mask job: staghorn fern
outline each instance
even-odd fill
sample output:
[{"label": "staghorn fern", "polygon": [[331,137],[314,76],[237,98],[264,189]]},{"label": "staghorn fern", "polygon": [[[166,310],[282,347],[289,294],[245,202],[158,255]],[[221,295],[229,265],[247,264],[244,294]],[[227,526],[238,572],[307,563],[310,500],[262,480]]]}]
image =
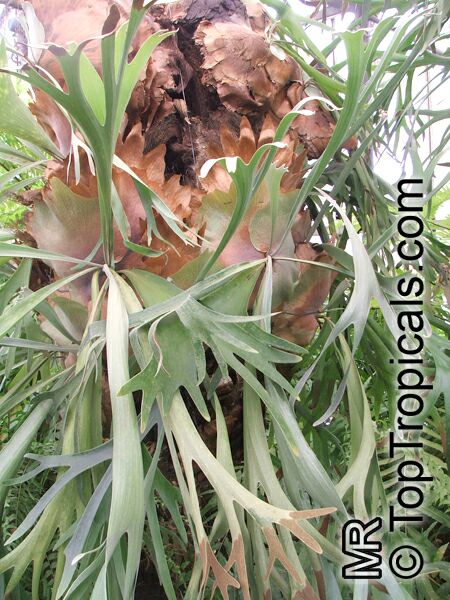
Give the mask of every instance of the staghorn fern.
[{"label": "staghorn fern", "polygon": [[[376,511],[384,490],[377,468],[374,421],[392,398],[392,389],[371,388],[371,359],[381,365],[391,351],[393,313],[387,304],[396,269],[392,188],[372,171],[365,154],[380,136],[380,118],[390,132],[389,110],[400,84],[424,66],[446,15],[440,6],[381,18],[368,41],[361,29],[336,36],[345,46],[347,74],[344,82],[331,58],[335,43],[320,51],[282,2],[267,2],[279,11],[278,39],[266,37],[267,18],[259,6],[231,1],[201,5],[187,1],[166,7],[136,0],[131,6],[37,0],[25,7],[24,22],[31,31],[40,31],[39,19],[50,38],[37,67],[33,61],[18,75],[36,89],[35,121],[22,106],[14,123],[0,110],[0,124],[52,153],[45,188],[32,197],[33,213],[27,221],[27,244],[1,243],[2,257],[15,257],[0,298],[5,308],[0,318],[5,373],[17,367],[14,378],[6,382],[0,415],[26,405],[32,408],[2,451],[1,480],[17,486],[50,470],[56,476],[10,537],[11,550],[0,559],[8,592],[17,589],[33,561],[32,598],[40,598],[43,560],[58,542],[52,597],[131,599],[145,544],[168,598],[177,597],[170,570],[173,558],[157,509],[161,498],[180,540],[196,553],[184,597],[214,596],[315,598],[323,595],[324,578],[339,598],[339,529],[348,512],[363,518]],[[44,421],[55,416],[61,424],[61,447],[51,455],[32,454],[33,468],[20,476],[20,462]],[[243,461],[233,455],[221,386],[233,376],[242,410]],[[333,460],[341,431],[335,411],[345,416],[349,445],[335,474]],[[431,234],[428,279],[432,281],[446,254]],[[409,588],[386,575],[382,581],[391,597],[410,599]],[[436,334],[433,340],[441,382],[447,346]],[[321,64],[331,63],[326,75],[298,55],[300,48]],[[422,598],[436,582],[427,577],[414,588]],[[212,497],[206,517],[199,470]],[[40,260],[48,264],[46,286],[35,274]],[[16,103],[5,73],[0,74],[4,95]],[[214,416],[212,444],[204,421]],[[270,41],[285,49],[287,56],[271,50]],[[412,100],[407,98],[399,111],[409,112]],[[374,585],[370,596],[383,597]],[[439,147],[429,161],[439,161]],[[272,427],[271,448],[265,434]],[[320,248],[310,241],[319,234]],[[68,36],[77,38],[68,50]]]}]

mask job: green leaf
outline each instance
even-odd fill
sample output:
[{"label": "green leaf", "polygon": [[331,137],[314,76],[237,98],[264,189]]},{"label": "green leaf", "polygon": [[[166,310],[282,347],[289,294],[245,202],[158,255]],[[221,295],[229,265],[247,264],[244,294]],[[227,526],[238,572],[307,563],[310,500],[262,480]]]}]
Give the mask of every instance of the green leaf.
[{"label": "green leaf", "polygon": [[100,125],[104,125],[106,117],[106,104],[104,86],[101,78],[97,71],[83,52],[80,58],[80,82],[82,90],[87,101],[92,109],[95,116]]},{"label": "green leaf", "polygon": [[22,244],[7,243],[0,241],[0,257],[17,258],[21,257],[24,258],[29,258],[41,260],[70,262],[85,265],[93,265],[99,267],[102,265],[93,262],[87,261],[77,258],[70,257],[63,254],[47,251],[43,249],[35,248]]},{"label": "green leaf", "polygon": [[0,316],[0,337],[4,336],[11,328],[25,316],[36,308],[43,301],[60,288],[95,270],[91,268],[76,273],[65,278],[57,281],[37,291],[30,293],[22,299],[17,302],[12,306],[8,307]]},{"label": "green leaf", "polygon": [[37,432],[53,406],[53,402],[50,398],[39,403],[31,413],[26,418],[19,428],[0,452],[0,513],[2,510],[4,501],[8,490],[4,483],[13,476],[23,459],[25,452],[33,440]]},{"label": "green leaf", "polygon": [[101,597],[107,566],[120,548],[120,542],[123,535],[127,533],[127,558],[124,576],[122,581],[124,597],[131,597],[134,588],[140,561],[141,545],[145,516],[143,467],[139,431],[132,393],[123,394],[121,390],[128,379],[128,316],[123,298],[115,275],[108,270],[109,290],[106,326],[106,346],[108,366],[108,378],[112,409],[113,423],[112,496],[106,543],[106,562],[96,582],[92,597]]},{"label": "green leaf", "polygon": [[[172,297],[162,301],[156,305],[150,304],[150,307],[143,310],[138,313],[130,315],[130,325],[134,327],[144,325],[149,323],[162,315],[172,312],[179,306],[189,297],[198,299],[218,289],[227,282],[243,271],[252,270],[262,265],[264,260],[247,263],[243,263],[226,268],[197,283],[188,290],[180,292]],[[127,276],[132,271],[126,271]]]},{"label": "green leaf", "polygon": [[[3,311],[12,298],[20,289],[28,286],[31,270],[31,260],[24,259],[19,265],[12,275],[7,280],[0,289],[0,315]],[[2,242],[0,242],[0,254],[1,252],[1,246]],[[16,254],[12,256],[17,256]]]},{"label": "green leaf", "polygon": [[236,199],[230,220],[213,254],[203,269],[200,274],[199,279],[203,278],[214,264],[233,236],[242,220],[245,216],[249,208],[255,192],[259,185],[261,172],[258,172],[257,167],[261,159],[268,153],[271,148],[277,148],[284,147],[280,142],[276,142],[269,144],[265,144],[257,149],[251,160],[247,165],[240,157],[225,157],[217,159],[210,159],[202,166],[200,177],[206,177],[209,171],[216,163],[226,168],[232,179],[236,190]]},{"label": "green leaf", "polygon": [[[149,301],[153,308],[154,317],[148,333],[148,347],[151,357],[143,369],[124,386],[123,393],[142,389],[144,393],[142,416],[144,422],[155,399],[160,399],[163,413],[167,415],[176,391],[183,387],[187,390],[204,418],[209,419],[207,408],[198,386],[205,378],[205,360],[203,343],[210,347],[223,375],[227,375],[227,363],[234,368],[238,362],[234,356],[236,354],[288,390],[292,391],[291,385],[277,372],[272,363],[297,362],[301,350],[295,345],[270,335],[254,325],[253,321],[263,318],[235,315],[239,311],[245,313],[249,298],[259,274],[260,268],[258,262],[252,271],[238,270],[234,277],[220,287],[202,295],[202,304],[192,298],[192,292],[199,284],[186,292],[177,293],[177,287],[153,275],[137,271],[130,271],[126,273],[145,303]],[[201,287],[208,289],[205,283],[218,276],[213,276],[202,282]],[[155,305],[155,298],[159,298],[161,303]],[[217,312],[216,307],[229,313]],[[268,395],[264,393],[264,399],[269,402]],[[132,317],[139,317],[139,313],[134,313]],[[155,293],[151,290],[155,283]],[[172,296],[172,301],[165,299]]]},{"label": "green leaf", "polygon": [[[8,183],[15,178],[46,163],[46,160],[41,160],[39,161],[30,162],[13,169],[11,169],[0,175],[0,190],[2,191],[2,195],[7,193],[12,188],[4,188]],[[24,185],[24,181],[18,183],[21,183]]]},{"label": "green leaf", "polygon": [[324,152],[314,165],[307,177],[295,201],[292,206],[289,223],[286,234],[293,224],[297,214],[307,197],[312,191],[328,162],[348,138],[348,129],[358,109],[357,99],[362,85],[366,63],[366,59],[363,48],[364,31],[346,32],[341,34],[346,47],[348,66],[348,77],[346,85],[345,100],[332,136]]},{"label": "green leaf", "polygon": [[[199,354],[189,331],[182,324],[176,315],[171,315],[161,320],[156,320],[154,328],[150,328],[149,335],[150,344],[154,347],[153,355],[148,365],[123,388],[122,392],[129,392],[141,389],[144,394],[142,410],[142,426],[145,422],[155,399],[161,397],[163,410],[167,411],[175,393],[180,387],[184,387],[192,398],[201,414],[206,420],[210,419],[207,407],[200,391],[195,357]],[[178,348],[175,353],[173,348]]]},{"label": "green leaf", "polygon": [[[30,142],[47,151],[56,156],[61,157],[60,152],[37,122],[27,107],[23,103],[16,92],[9,77],[13,75],[2,69],[0,71],[0,129],[8,133]],[[2,39],[0,43],[0,67],[6,66],[6,54],[5,43]]]},{"label": "green leaf", "polygon": [[351,449],[350,462],[348,470],[335,489],[343,499],[349,488],[353,486],[353,506],[356,517],[363,520],[368,518],[368,512],[365,499],[365,489],[371,463],[376,447],[375,435],[368,401],[353,357],[344,337],[340,335],[341,352],[339,356],[344,373],[348,373],[347,382],[347,396],[349,404],[349,410],[351,433]]},{"label": "green leaf", "polygon": [[116,189],[114,185],[112,186],[111,201],[111,205],[115,220],[123,240],[125,247],[133,252],[135,252],[150,257],[155,257],[160,256],[162,252],[153,250],[150,248],[132,242],[128,239],[129,223]]},{"label": "green leaf", "polygon": [[[351,325],[354,325],[353,344],[353,352],[354,354],[362,338],[373,298],[375,298],[382,311],[383,315],[392,335],[397,335],[398,329],[395,314],[380,287],[372,263],[362,242],[346,214],[327,193],[319,190],[323,198],[327,200],[340,215],[342,219],[352,245],[355,279],[353,292],[345,309],[322,348],[319,356],[305,372],[296,386],[296,393],[299,394],[323,354],[344,330]],[[330,405],[323,416],[314,425],[319,425],[328,419],[336,409],[345,391],[346,375],[342,381]]]},{"label": "green leaf", "polygon": [[138,80],[141,73],[146,66],[151,55],[156,46],[175,33],[171,31],[158,31],[145,40],[141,45],[133,60],[126,64],[120,84],[120,90],[118,98],[115,126],[115,130],[118,134],[122,117],[125,111],[133,90]]}]

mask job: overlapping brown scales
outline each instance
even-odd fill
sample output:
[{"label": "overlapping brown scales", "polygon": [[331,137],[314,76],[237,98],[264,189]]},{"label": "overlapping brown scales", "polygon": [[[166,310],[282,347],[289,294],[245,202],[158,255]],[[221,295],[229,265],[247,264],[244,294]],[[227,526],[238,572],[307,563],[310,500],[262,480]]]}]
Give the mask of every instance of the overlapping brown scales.
[{"label": "overlapping brown scales", "polygon": [[[127,109],[128,128],[138,122],[149,128],[162,122],[170,115],[177,113],[174,101],[174,96],[182,95],[191,78],[192,68],[185,60],[177,45],[175,37],[170,37],[154,50],[145,72],[135,88]],[[146,149],[157,145],[159,141],[154,142],[150,141]],[[168,138],[161,140],[166,142]]]},{"label": "overlapping brown scales", "polygon": [[[180,175],[175,174],[165,178],[165,159],[166,149],[164,145],[159,145],[144,155],[144,139],[141,132],[140,124],[136,124],[127,137],[124,142],[119,141],[116,147],[116,153],[143,181],[149,185],[154,192],[160,196],[174,213],[181,219],[187,219],[192,211],[192,192],[190,186],[181,186],[180,181]],[[126,186],[123,196],[127,193],[131,193],[131,185],[134,189],[131,177],[119,169],[114,169],[113,179],[117,187]]]},{"label": "overlapping brown scales", "polygon": [[256,150],[256,146],[255,135],[249,121],[246,117],[243,117],[240,125],[240,133],[238,141],[227,128],[221,127],[220,132],[220,136],[223,150],[225,156],[240,156],[244,161],[248,163]]},{"label": "overlapping brown scales", "polygon": [[[205,194],[229,191],[231,179],[221,167],[214,167],[206,179],[199,180],[199,169],[206,160],[223,156],[239,156],[248,163],[256,148],[272,141],[279,122],[306,94],[299,66],[289,57],[281,58],[273,53],[266,35],[267,18],[258,4],[245,5],[239,0],[183,0],[174,4],[151,6],[131,50],[131,56],[145,37],[159,29],[171,29],[175,34],[157,47],[141,75],[130,100],[116,149],[118,156],[163,199],[180,220],[195,230],[205,225],[197,215]],[[97,197],[96,182],[90,171],[84,151],[80,151],[81,179],[75,182],[73,163],[50,163],[48,171],[49,182],[36,206],[36,213],[29,224],[40,247],[70,254],[76,245],[80,254],[98,240],[97,220],[91,219],[90,232],[82,231],[75,224],[63,223],[62,227],[71,237],[70,249],[48,232],[48,225],[56,216],[44,220],[41,215],[55,208],[54,177],[65,183],[74,194],[88,198]],[[333,117],[314,99],[304,106],[314,114],[298,116],[284,140],[285,147],[277,152],[274,163],[287,169],[281,181],[281,193],[285,194],[301,186],[305,159],[318,157],[326,147],[335,127]],[[111,0],[95,4],[71,0],[32,0],[46,33],[46,41],[64,45],[100,35]],[[302,264],[295,297],[286,310],[307,315],[278,317],[275,323],[278,333],[306,344],[317,327],[316,312],[320,310],[332,281],[329,270]],[[199,246],[185,246],[157,216],[158,229],[169,245],[153,236],[151,247],[164,253],[160,258],[147,258],[126,250],[119,234],[115,235],[115,255],[121,266],[138,266],[165,276],[172,275],[200,252]],[[145,212],[130,175],[114,167],[113,179],[128,219],[130,240],[144,245],[148,244]],[[34,113],[66,156],[69,150],[71,130],[62,113],[44,94],[37,92]],[[252,247],[245,222],[227,249],[227,262],[236,262],[261,253]],[[328,255],[296,240],[297,256],[327,263]],[[85,52],[99,71],[101,66],[98,40],[86,45]],[[60,75],[53,54],[44,51],[41,65],[59,79]],[[121,17],[125,18],[129,1],[124,0],[120,3]],[[58,276],[65,274],[64,266],[55,267]]]},{"label": "overlapping brown scales", "polygon": [[216,90],[223,105],[229,110],[236,111],[242,114],[252,114],[269,110],[276,93],[283,89],[289,81],[299,76],[298,67],[290,60],[281,61],[273,55],[264,37],[247,25],[228,22],[211,23],[203,20],[199,26],[195,35],[195,42],[203,58],[201,79],[203,84]]},{"label": "overlapping brown scales", "polygon": [[[128,120],[125,129],[125,134],[139,121],[145,131],[146,152],[163,142],[173,154],[169,170],[174,170],[193,182],[202,162],[207,159],[204,149],[222,123],[234,134],[241,115],[250,114],[252,127],[256,133],[265,117],[270,116],[277,123],[305,94],[299,68],[289,56],[281,59],[274,55],[263,31],[265,20],[261,7],[252,4],[246,9],[240,0],[207,0],[199,1],[186,0],[174,4],[152,7],[133,46],[138,47],[140,40],[160,28],[179,29],[176,35],[164,41],[155,51],[134,91],[127,110]],[[33,0],[37,15],[44,25],[47,41],[61,45],[99,35],[110,1],[96,4],[64,0],[60,2],[49,0]],[[297,140],[303,143],[309,156],[315,158],[322,152],[334,129],[333,118],[315,100],[308,107],[315,115],[301,116],[296,120],[294,129],[298,134]],[[93,40],[84,50],[96,67],[100,70],[100,55],[98,41]],[[42,66],[58,77],[60,75],[55,57],[46,51],[41,60]],[[185,102],[188,118],[177,110],[176,103],[180,98]],[[121,2],[123,16],[128,2]]]},{"label": "overlapping brown scales", "polygon": [[[248,118],[242,117],[238,134],[234,133],[227,127],[223,125],[219,128],[219,140],[209,144],[207,150],[209,158],[218,158],[224,156],[238,156],[248,163],[256,149],[273,141],[276,130],[277,124],[272,116],[268,113],[263,122],[259,134],[255,134]],[[273,163],[278,167],[284,167],[288,170],[283,176],[281,183],[281,189],[283,193],[300,188],[306,154],[303,150],[297,155],[295,141],[290,133],[282,140],[286,146],[277,151]],[[202,186],[206,192],[212,192],[216,190],[227,192],[231,183],[231,179],[221,167],[217,166],[212,168],[207,177],[202,180]]]},{"label": "overlapping brown scales", "polygon": [[[82,151],[80,158],[82,177],[80,181],[76,182],[73,168],[67,169],[66,163],[51,162],[47,170],[48,183],[40,199],[36,200],[34,213],[29,222],[29,229],[40,247],[84,259],[94,247],[100,233],[97,201],[87,202],[96,197],[96,181],[89,168],[86,156]],[[179,174],[165,178],[165,148],[162,144],[145,155],[143,151],[144,141],[139,123],[131,131],[124,142],[119,141],[115,152],[128,166],[160,196],[180,220],[187,220],[198,203],[194,197],[197,192],[190,186],[181,186]],[[148,269],[165,276],[171,275],[199,253],[199,247],[185,246],[157,215],[156,220],[159,232],[170,244],[165,243],[155,237],[152,242],[152,248],[165,253],[162,257],[150,260],[126,250],[117,230],[115,236],[115,255],[123,268],[134,266]],[[145,211],[130,175],[118,168],[113,168],[113,180],[120,197],[130,226],[129,239],[136,243],[147,244]],[[71,211],[65,212],[65,199],[60,195],[61,186],[55,183],[66,181],[69,190],[74,193],[71,200],[75,203]],[[83,226],[77,216],[83,221],[83,210],[92,204],[95,215],[89,213],[89,220]],[[68,266],[63,263],[53,265],[59,276],[66,275]],[[58,230],[62,236],[57,236]]]},{"label": "overlapping brown scales", "polygon": [[[201,3],[185,0],[174,4],[153,7],[140,32],[141,38],[162,27],[179,30],[177,35],[168,39],[156,49],[134,91],[127,110],[128,120],[124,130],[126,135],[136,123],[140,122],[145,133],[145,151],[151,150],[163,142],[172,156],[165,170],[178,172],[191,183],[199,184],[196,176],[202,163],[209,157],[204,150],[215,137],[221,124],[233,135],[243,114],[251,115],[251,126],[256,133],[265,118],[270,117],[276,124],[304,95],[299,68],[290,57],[281,59],[273,54],[262,29],[265,19],[260,7],[249,5],[250,19],[240,0],[205,0]],[[94,6],[68,0],[58,3],[47,0],[35,0],[36,11],[46,30],[47,40],[56,43],[67,43],[70,36],[76,41],[97,35],[100,30],[109,2]],[[303,143],[309,156],[315,158],[322,152],[333,131],[334,123],[329,113],[313,100],[309,107],[316,114],[297,118],[295,126],[298,136],[294,141]],[[94,41],[86,47],[86,52],[96,67],[100,69],[100,56],[98,44]],[[57,71],[55,57],[44,52],[43,66],[55,75]],[[179,98],[186,104],[187,119],[177,108]]]}]

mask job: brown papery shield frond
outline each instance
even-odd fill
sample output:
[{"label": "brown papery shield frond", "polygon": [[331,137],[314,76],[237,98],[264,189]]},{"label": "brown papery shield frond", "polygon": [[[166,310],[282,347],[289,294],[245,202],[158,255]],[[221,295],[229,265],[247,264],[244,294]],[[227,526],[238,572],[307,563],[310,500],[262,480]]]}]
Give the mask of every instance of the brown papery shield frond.
[{"label": "brown papery shield frond", "polygon": [[336,273],[322,265],[334,264],[332,260],[325,251],[314,248],[311,244],[302,243],[297,245],[295,253],[297,258],[304,260],[317,262],[318,266],[300,263],[298,280],[294,287],[292,299],[278,307],[280,314],[275,316],[273,320],[273,333],[301,345],[309,344],[318,326],[318,315],[334,281]]}]

